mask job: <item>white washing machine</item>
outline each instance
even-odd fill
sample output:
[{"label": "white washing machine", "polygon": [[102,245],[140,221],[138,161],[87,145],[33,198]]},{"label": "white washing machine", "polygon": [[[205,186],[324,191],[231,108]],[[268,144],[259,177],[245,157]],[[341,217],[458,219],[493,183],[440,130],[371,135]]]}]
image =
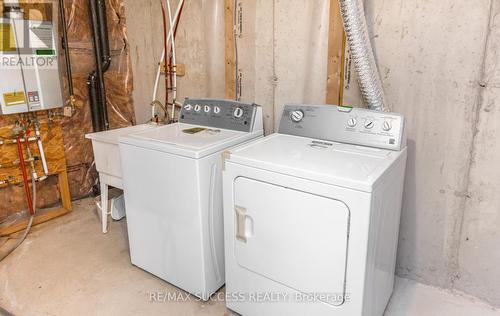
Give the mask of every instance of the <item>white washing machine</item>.
[{"label": "white washing machine", "polygon": [[393,290],[395,265],[406,158],[406,143],[404,133],[404,120],[401,115],[347,107],[294,105],[286,105],[282,115],[278,133],[231,151],[226,157],[223,175],[227,307],[243,315],[327,315],[331,316],[382,315]]},{"label": "white washing machine", "polygon": [[225,283],[223,238],[221,153],[225,150],[263,136],[262,109],[256,105],[230,101],[201,99],[186,99],[180,114],[180,122],[149,130],[131,134],[120,138],[119,143],[121,157],[131,260],[133,264],[151,273],[172,284],[205,300]]}]

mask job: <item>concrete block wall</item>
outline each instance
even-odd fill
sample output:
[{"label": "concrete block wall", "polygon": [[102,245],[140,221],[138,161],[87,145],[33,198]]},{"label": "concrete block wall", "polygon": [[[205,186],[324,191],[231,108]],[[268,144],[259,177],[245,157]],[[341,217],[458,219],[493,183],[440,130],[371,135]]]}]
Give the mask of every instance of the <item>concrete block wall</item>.
[{"label": "concrete block wall", "polygon": [[366,12],[387,98],[395,111],[404,113],[408,119],[409,155],[399,246],[397,271],[399,275],[426,283],[448,288],[455,288],[488,300],[495,305],[500,306],[500,183],[500,140],[499,108],[495,105],[499,96],[499,50],[500,30],[498,23],[499,3],[494,1],[435,0],[431,1],[391,1],[373,0],[365,2]]},{"label": "concrete block wall", "polygon": [[[448,0],[404,1],[365,0],[365,8],[377,59],[388,101],[394,111],[404,113],[408,121],[409,150],[398,254],[397,274],[423,283],[461,290],[500,306],[500,174],[500,105],[497,100],[500,95],[500,46],[500,2],[491,0]],[[300,95],[293,99],[299,88],[297,82],[316,82],[321,92],[326,79],[321,71],[304,74],[285,67],[288,61],[303,60],[303,50],[287,49],[287,45],[309,42],[311,33],[287,32],[287,26],[310,25],[307,31],[315,33],[326,26],[320,21],[308,22],[312,14],[322,18],[330,0],[312,0],[314,7],[322,10],[305,10],[295,1],[244,0],[245,6],[255,9],[246,16],[255,19],[251,24],[253,45],[241,39],[240,46],[246,48],[240,59],[242,67],[255,68],[243,78],[255,78],[253,88],[245,93],[264,105],[266,116],[266,132],[273,132],[274,119],[283,102],[319,101],[323,95]],[[183,24],[178,42],[180,61],[186,63],[189,77],[180,81],[180,95],[223,96],[223,91],[210,92],[208,87],[207,62],[203,57],[206,42],[199,21],[203,21],[203,6],[218,0],[192,1],[186,19],[191,23]],[[155,78],[150,67],[157,62],[142,51],[151,49],[161,53],[161,17],[158,13],[157,2],[148,0],[126,0],[126,5],[135,8],[126,15],[134,67],[134,83],[145,78]],[[134,94],[135,100],[148,100],[151,89],[138,82]],[[326,34],[316,42],[314,58],[326,55]],[[136,112],[147,116],[149,109],[144,110],[145,101],[136,102]],[[138,17],[143,10],[152,21],[146,23]],[[306,81],[289,81],[300,75],[308,77]],[[141,32],[133,32],[134,27],[142,27]]]}]

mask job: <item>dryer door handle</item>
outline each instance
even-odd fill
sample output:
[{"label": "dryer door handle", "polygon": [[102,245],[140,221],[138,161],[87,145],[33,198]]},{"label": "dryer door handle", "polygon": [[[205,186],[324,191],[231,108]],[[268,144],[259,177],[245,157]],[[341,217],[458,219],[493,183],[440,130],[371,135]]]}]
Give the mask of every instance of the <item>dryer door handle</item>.
[{"label": "dryer door handle", "polygon": [[247,211],[245,207],[235,206],[236,220],[236,239],[242,242],[245,243],[247,242],[246,229],[246,215]]}]

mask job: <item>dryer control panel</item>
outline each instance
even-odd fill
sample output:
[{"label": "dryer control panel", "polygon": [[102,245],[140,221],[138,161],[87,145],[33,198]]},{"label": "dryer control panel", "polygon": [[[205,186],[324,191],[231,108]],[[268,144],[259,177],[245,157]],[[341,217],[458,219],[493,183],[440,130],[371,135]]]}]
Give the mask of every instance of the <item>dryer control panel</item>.
[{"label": "dryer control panel", "polygon": [[394,150],[400,150],[406,146],[405,127],[404,117],[400,114],[375,111],[362,108],[357,108],[340,106],[322,105],[285,105],[279,127],[279,133],[345,143]]},{"label": "dryer control panel", "polygon": [[246,132],[250,132],[254,130],[254,126],[259,106],[255,104],[248,104],[240,102],[228,100],[208,99],[194,99],[186,98],[181,110],[179,122],[189,124],[205,126],[216,128],[227,129]]}]

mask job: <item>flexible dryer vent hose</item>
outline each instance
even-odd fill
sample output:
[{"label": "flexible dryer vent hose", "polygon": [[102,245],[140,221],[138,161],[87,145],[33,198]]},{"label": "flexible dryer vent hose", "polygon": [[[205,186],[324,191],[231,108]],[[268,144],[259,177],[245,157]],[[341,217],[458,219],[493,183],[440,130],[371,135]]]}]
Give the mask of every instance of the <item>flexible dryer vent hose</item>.
[{"label": "flexible dryer vent hose", "polygon": [[385,98],[379,74],[375,60],[369,36],[368,30],[364,13],[363,0],[339,0],[342,17],[348,43],[350,47],[354,65],[359,78],[360,89],[364,100],[370,109],[381,111],[389,111]]}]

